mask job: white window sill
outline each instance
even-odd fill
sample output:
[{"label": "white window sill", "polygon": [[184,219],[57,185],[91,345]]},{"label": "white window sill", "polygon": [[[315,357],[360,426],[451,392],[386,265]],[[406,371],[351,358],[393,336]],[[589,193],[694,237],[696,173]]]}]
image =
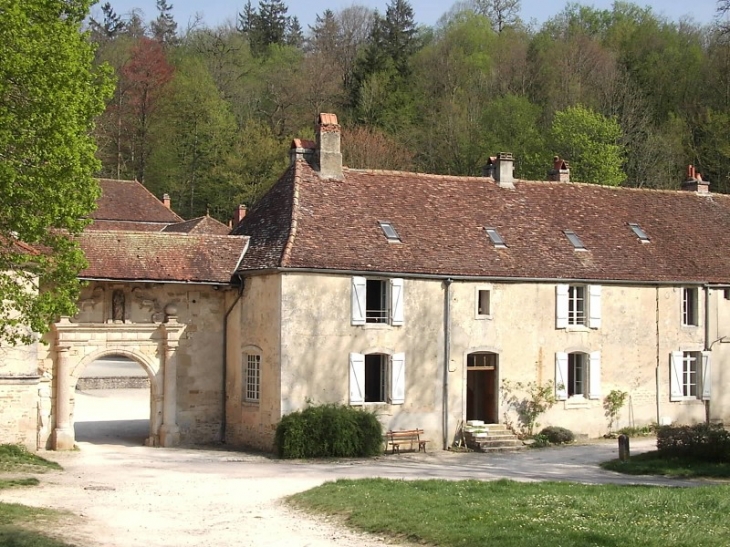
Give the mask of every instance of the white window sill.
[{"label": "white window sill", "polygon": [[591,328],[585,325],[569,325],[563,329],[567,332],[590,332]]},{"label": "white window sill", "polygon": [[688,396],[690,397],[685,397],[677,399],[672,400],[669,402],[675,403],[679,403],[682,405],[703,405],[704,400],[695,396]]},{"label": "white window sill", "polygon": [[365,323],[362,327],[367,330],[389,330],[395,327],[388,323]]},{"label": "white window sill", "polygon": [[694,325],[682,324],[681,327],[682,329],[693,330],[697,329],[701,326],[699,325]]},{"label": "white window sill", "polygon": [[493,318],[494,317],[490,314],[491,315],[485,315],[477,314],[475,317],[476,320],[492,320]]},{"label": "white window sill", "polygon": [[582,395],[574,396],[568,398],[565,402],[564,409],[581,409],[590,408],[590,401]]},{"label": "white window sill", "polygon": [[246,400],[242,401],[242,407],[252,408],[256,408],[256,409],[260,406],[260,402],[258,401],[249,401]]}]

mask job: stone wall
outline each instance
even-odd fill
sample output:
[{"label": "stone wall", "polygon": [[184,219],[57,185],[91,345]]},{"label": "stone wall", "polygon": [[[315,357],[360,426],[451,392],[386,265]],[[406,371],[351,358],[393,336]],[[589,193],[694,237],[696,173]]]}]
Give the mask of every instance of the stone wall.
[{"label": "stone wall", "polygon": [[37,450],[37,440],[40,397],[39,399],[40,378],[29,376],[24,378],[16,377],[0,377],[0,443],[22,444],[30,450]]}]

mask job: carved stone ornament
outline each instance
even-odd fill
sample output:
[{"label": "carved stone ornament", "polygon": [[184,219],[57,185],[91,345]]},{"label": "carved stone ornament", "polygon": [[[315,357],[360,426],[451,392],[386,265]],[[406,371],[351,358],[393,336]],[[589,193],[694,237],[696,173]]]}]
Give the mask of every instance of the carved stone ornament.
[{"label": "carved stone ornament", "polygon": [[85,311],[88,309],[94,309],[97,305],[103,301],[104,289],[100,286],[96,286],[87,298],[83,298],[79,300],[78,307],[81,312]]}]

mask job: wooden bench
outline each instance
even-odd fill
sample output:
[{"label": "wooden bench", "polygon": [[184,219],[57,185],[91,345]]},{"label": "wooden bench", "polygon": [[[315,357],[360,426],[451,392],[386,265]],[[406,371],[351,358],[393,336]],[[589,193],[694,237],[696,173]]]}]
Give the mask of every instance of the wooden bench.
[{"label": "wooden bench", "polygon": [[426,445],[429,441],[421,438],[424,432],[422,429],[412,429],[408,430],[391,430],[386,433],[386,453],[389,446],[392,454],[399,453],[402,445],[409,444],[410,446],[410,450],[415,450],[415,446],[417,445],[419,453],[422,449],[426,453]]}]

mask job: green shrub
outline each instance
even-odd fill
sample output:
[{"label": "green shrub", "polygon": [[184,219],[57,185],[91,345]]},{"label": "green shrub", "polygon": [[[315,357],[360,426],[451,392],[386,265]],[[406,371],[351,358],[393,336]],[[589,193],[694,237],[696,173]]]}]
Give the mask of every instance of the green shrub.
[{"label": "green shrub", "polygon": [[657,429],[657,447],[660,457],[688,457],[707,462],[730,462],[730,432],[726,431],[721,424],[706,424],[702,423],[691,426],[662,426]]},{"label": "green shrub", "polygon": [[309,406],[305,409],[284,416],[276,428],[275,445],[279,457],[287,459],[302,458],[345,457],[372,456],[383,452],[382,427],[374,414],[354,407],[331,404]]},{"label": "green shrub", "polygon": [[641,426],[625,427],[620,429],[615,433],[625,435],[629,437],[644,437],[649,436],[655,434],[656,430],[656,424],[649,425]]},{"label": "green shrub", "polygon": [[542,430],[539,435],[544,437],[552,444],[564,444],[573,442],[575,438],[573,432],[565,428],[554,426],[550,426],[543,429]]}]

